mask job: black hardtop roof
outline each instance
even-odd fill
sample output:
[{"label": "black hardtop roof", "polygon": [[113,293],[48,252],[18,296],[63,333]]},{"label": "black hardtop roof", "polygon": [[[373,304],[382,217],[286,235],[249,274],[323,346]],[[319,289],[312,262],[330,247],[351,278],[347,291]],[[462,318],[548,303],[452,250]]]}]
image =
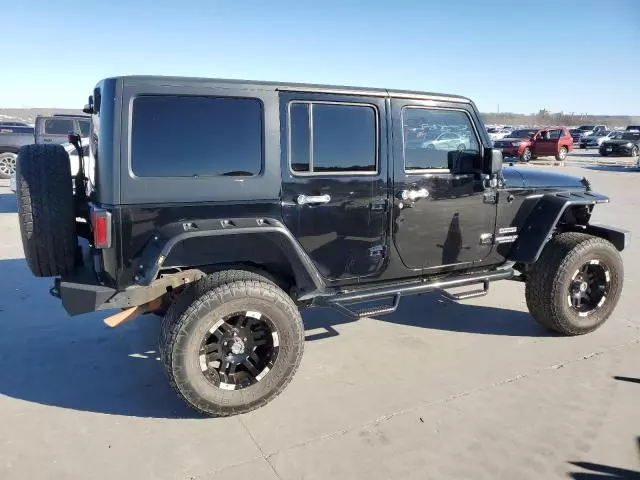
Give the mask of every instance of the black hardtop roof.
[{"label": "black hardtop roof", "polygon": [[127,83],[154,83],[160,85],[173,85],[185,82],[207,84],[218,84],[251,87],[255,89],[264,89],[286,91],[304,91],[334,94],[361,95],[385,97],[410,98],[432,100],[451,101],[465,103],[472,103],[470,99],[462,96],[446,94],[403,90],[328,85],[247,80],[192,77],[158,76],[139,76],[133,75],[129,76],[112,77],[104,80],[121,80]]}]

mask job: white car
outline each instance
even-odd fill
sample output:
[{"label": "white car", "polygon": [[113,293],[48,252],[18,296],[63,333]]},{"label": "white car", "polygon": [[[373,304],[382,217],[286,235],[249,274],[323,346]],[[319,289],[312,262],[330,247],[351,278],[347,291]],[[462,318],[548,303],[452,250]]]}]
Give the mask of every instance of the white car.
[{"label": "white car", "polygon": [[[89,185],[94,185],[94,167],[93,169],[94,161],[92,154],[91,156],[89,138],[83,138],[81,141],[82,148],[85,161],[85,174],[89,180]],[[66,143],[61,146],[66,150],[69,155],[71,171],[72,176],[77,175],[79,170],[79,157],[75,148],[72,144]],[[10,189],[15,193],[17,189],[16,184],[16,176],[14,171],[10,178]]]},{"label": "white car", "polygon": [[450,132],[442,132],[434,138],[429,139],[423,142],[422,143],[421,147],[427,149],[433,149],[449,151],[454,150],[464,150],[469,148],[469,139],[456,133]]},{"label": "white car", "polygon": [[488,128],[487,131],[491,140],[493,141],[502,139],[506,137],[513,132],[512,131],[512,130],[504,128]]}]

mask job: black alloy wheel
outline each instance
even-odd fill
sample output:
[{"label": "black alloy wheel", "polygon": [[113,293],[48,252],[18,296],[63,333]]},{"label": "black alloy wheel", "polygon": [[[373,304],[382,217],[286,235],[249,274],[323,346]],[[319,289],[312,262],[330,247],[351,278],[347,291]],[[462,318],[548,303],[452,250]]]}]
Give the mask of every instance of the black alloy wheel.
[{"label": "black alloy wheel", "polygon": [[585,317],[593,313],[604,305],[610,290],[611,275],[609,267],[602,260],[589,260],[576,270],[572,276],[567,297],[567,301],[580,317]]},{"label": "black alloy wheel", "polygon": [[217,321],[207,332],[202,341],[199,359],[200,367],[207,380],[217,387],[226,390],[239,390],[255,384],[261,380],[271,369],[278,355],[279,345],[279,335],[273,322],[268,318],[259,312],[251,311],[244,311],[228,315],[224,318]]}]

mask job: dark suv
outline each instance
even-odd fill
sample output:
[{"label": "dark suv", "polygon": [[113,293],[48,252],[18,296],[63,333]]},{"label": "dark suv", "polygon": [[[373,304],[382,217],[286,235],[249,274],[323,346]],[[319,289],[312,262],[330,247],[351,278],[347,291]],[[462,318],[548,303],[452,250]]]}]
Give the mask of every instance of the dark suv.
[{"label": "dark suv", "polygon": [[[112,327],[148,311],[163,315],[160,355],[171,385],[190,406],[211,416],[244,413],[267,403],[284,389],[299,365],[305,340],[299,307],[329,306],[352,318],[393,313],[403,296],[436,291],[454,301],[484,295],[493,281],[509,279],[526,283],[526,301],[533,318],[545,327],[566,335],[580,335],[600,327],[616,306],[622,290],[624,266],[619,252],[627,245],[627,232],[590,223],[592,209],[609,198],[592,190],[587,180],[530,169],[502,168],[502,153],[493,149],[473,102],[458,96],[392,90],[223,80],[150,77],[107,78],[98,84],[85,111],[92,115],[91,135],[92,173],[81,169],[72,180],[68,154],[60,145],[26,145],[19,152],[17,180],[20,225],[27,263],[36,276],[56,277],[51,291],[71,315],[102,309],[123,309],[104,321]],[[71,137],[83,159],[79,137]],[[450,287],[469,288],[450,294]]]}]

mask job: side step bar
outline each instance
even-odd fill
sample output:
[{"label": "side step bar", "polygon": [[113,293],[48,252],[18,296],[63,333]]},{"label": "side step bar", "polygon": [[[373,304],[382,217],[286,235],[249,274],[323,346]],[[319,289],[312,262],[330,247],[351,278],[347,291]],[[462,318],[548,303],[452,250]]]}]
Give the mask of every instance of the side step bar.
[{"label": "side step bar", "polygon": [[[402,295],[412,295],[438,291],[447,298],[458,301],[487,295],[490,282],[512,278],[516,274],[512,268],[501,270],[434,281],[422,280],[410,282],[398,283],[381,287],[364,288],[347,292],[338,293],[332,296],[316,298],[315,305],[331,307],[350,318],[356,319],[368,316],[392,313],[397,309]],[[391,302],[388,306],[379,306],[367,309],[359,310],[351,308],[352,305],[370,301],[376,301],[390,298]],[[459,287],[481,283],[483,288],[455,294],[447,292],[446,288]]]}]

